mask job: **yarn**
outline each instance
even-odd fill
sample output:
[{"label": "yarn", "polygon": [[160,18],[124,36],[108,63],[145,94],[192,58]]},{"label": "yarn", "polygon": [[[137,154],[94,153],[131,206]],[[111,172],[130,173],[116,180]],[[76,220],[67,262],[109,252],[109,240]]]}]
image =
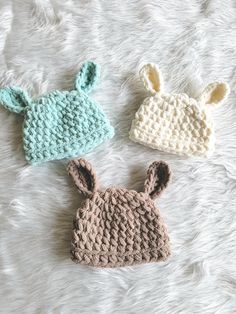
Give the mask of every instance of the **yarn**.
[{"label": "yarn", "polygon": [[170,256],[170,245],[166,227],[160,215],[159,211],[155,206],[154,201],[166,187],[170,177],[170,170],[167,164],[163,162],[155,162],[150,165],[144,185],[144,192],[139,192],[122,188],[108,188],[103,191],[99,190],[96,175],[91,165],[85,159],[71,160],[68,165],[68,171],[78,189],[86,198],[76,213],[73,224],[73,232],[71,246],[71,255],[74,262],[90,266],[101,267],[115,267],[128,266],[137,264],[164,261]]},{"label": "yarn", "polygon": [[18,87],[8,87],[0,90],[0,103],[7,109],[13,112],[23,114],[25,118],[23,128],[23,141],[26,160],[32,164],[38,164],[46,161],[58,159],[74,157],[88,153],[105,140],[113,137],[114,131],[108,120],[98,104],[88,97],[88,93],[92,90],[98,81],[99,73],[99,68],[94,62],[85,62],[75,79],[75,90],[69,91],[55,91],[43,96],[37,100],[31,100],[28,94]]},{"label": "yarn", "polygon": [[200,155],[210,156],[214,150],[214,126],[211,112],[211,108],[215,106],[224,99],[226,98],[229,92],[229,86],[223,82],[216,82],[209,84],[197,99],[192,98],[185,94],[163,93],[163,82],[161,73],[155,64],[147,64],[140,70],[140,77],[146,89],[151,93],[150,97],[146,98],[135,115],[129,134],[130,139],[146,146],[163,151],[187,156]]}]

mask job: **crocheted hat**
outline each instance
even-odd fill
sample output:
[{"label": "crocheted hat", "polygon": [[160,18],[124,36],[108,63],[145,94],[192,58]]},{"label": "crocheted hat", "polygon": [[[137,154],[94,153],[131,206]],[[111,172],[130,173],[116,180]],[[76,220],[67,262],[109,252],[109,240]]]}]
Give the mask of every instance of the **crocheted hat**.
[{"label": "crocheted hat", "polygon": [[80,193],[81,193],[87,198],[82,205],[77,211],[74,222],[71,251],[73,261],[79,263],[91,266],[102,267],[117,267],[166,260],[170,253],[169,239],[166,228],[158,210],[155,206],[154,201],[166,187],[170,177],[170,170],[167,164],[163,162],[153,162],[150,166],[148,170],[143,192],[139,192],[122,188],[109,188],[103,191],[98,189],[96,176],[90,164],[85,159],[78,159],[70,162],[68,166],[68,172],[72,177]]},{"label": "crocheted hat", "polygon": [[69,91],[55,91],[43,96],[37,100],[32,100],[27,93],[18,87],[8,87],[0,90],[0,103],[6,108],[13,112],[24,114],[25,118],[23,129],[23,136],[24,148],[27,161],[32,164],[37,164],[46,161],[79,156],[90,151],[105,140],[113,137],[114,131],[101,109],[93,100],[88,97],[89,93],[98,81],[99,69],[95,63],[86,61],[83,65],[75,80],[75,90]]},{"label": "crocheted hat", "polygon": [[205,155],[209,156],[214,150],[214,130],[211,112],[211,108],[227,97],[229,92],[229,88],[227,84],[222,82],[217,82],[209,84],[197,99],[191,98],[186,94],[171,94],[163,92],[162,77],[158,67],[154,64],[147,64],[140,70],[140,76],[146,89],[152,94],[150,97],[146,98],[135,115],[129,135],[130,139],[134,141],[152,148],[176,154],[189,156],[196,155]]}]

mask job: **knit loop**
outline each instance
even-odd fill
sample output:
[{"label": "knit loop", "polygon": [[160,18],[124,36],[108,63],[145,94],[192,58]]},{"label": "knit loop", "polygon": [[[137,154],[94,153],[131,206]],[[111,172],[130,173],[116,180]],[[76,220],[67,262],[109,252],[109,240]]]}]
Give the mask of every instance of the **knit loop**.
[{"label": "knit loop", "polygon": [[18,113],[23,113],[26,107],[30,105],[31,101],[31,100],[28,94],[20,88],[18,87],[6,87],[8,88],[0,89],[0,103],[7,109],[13,112]]},{"label": "knit loop", "polygon": [[91,164],[87,161],[81,158],[79,159],[70,161],[68,165],[68,171],[69,175],[71,175],[74,181],[74,182],[78,189],[80,193],[87,197],[90,197],[96,192],[97,188],[97,182],[96,175],[92,168]]},{"label": "knit loop", "polygon": [[144,192],[148,194],[153,199],[157,198],[161,193],[167,186],[170,179],[171,173],[169,166],[165,162],[161,161],[159,162],[155,161],[150,165],[148,170],[147,173],[147,178],[144,184]]},{"label": "knit loop", "polygon": [[75,82],[75,87],[78,91],[82,91],[83,92],[88,93],[94,88],[97,83],[99,78],[99,74],[100,70],[98,65],[96,63],[89,61],[85,63],[84,63],[81,68],[79,73],[77,74]]}]

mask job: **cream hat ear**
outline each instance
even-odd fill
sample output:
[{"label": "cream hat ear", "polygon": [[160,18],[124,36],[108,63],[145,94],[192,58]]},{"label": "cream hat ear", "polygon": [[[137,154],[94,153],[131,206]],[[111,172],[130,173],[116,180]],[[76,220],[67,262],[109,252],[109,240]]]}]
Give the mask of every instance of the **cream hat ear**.
[{"label": "cream hat ear", "polygon": [[152,94],[156,94],[156,93],[161,91],[162,89],[162,77],[161,73],[156,64],[152,63],[150,63],[143,66],[140,71],[140,77],[146,89],[152,93]]},{"label": "cream hat ear", "polygon": [[221,82],[216,82],[209,84],[200,95],[198,98],[199,101],[205,104],[209,104],[209,105],[213,106],[219,103],[225,99],[226,99],[230,91],[230,89],[227,83]]}]

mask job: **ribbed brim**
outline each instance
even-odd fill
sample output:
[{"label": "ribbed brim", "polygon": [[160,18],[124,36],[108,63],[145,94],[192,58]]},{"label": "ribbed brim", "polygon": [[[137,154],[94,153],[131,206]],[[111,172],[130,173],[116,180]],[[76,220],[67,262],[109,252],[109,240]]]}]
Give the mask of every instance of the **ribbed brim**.
[{"label": "ribbed brim", "polygon": [[69,142],[64,143],[60,146],[56,145],[54,147],[53,143],[49,148],[48,146],[44,149],[38,150],[33,147],[29,148],[24,145],[25,153],[26,158],[29,163],[35,165],[44,162],[52,160],[59,160],[65,158],[71,158],[80,156],[85,154],[91,151],[106,140],[111,139],[114,135],[114,131],[113,127],[109,126],[103,126],[105,127],[98,128],[95,133],[89,133],[83,138],[78,139],[76,138],[71,139]]},{"label": "ribbed brim", "polygon": [[170,250],[168,245],[161,248],[156,249],[152,249],[141,252],[137,251],[132,253],[127,254],[125,253],[121,254],[116,252],[112,253],[90,252],[87,250],[80,250],[72,248],[71,253],[71,257],[74,262],[89,266],[110,268],[117,267],[129,266],[147,263],[153,263],[157,262],[164,261],[170,256]]},{"label": "ribbed brim", "polygon": [[129,138],[133,141],[148,147],[162,151],[166,152],[180,155],[185,156],[192,156],[199,155],[210,156],[214,150],[214,145],[212,141],[206,142],[202,144],[194,141],[190,142],[184,141],[179,140],[179,141],[164,140],[152,134],[147,134],[142,130],[134,126],[130,129]]}]

